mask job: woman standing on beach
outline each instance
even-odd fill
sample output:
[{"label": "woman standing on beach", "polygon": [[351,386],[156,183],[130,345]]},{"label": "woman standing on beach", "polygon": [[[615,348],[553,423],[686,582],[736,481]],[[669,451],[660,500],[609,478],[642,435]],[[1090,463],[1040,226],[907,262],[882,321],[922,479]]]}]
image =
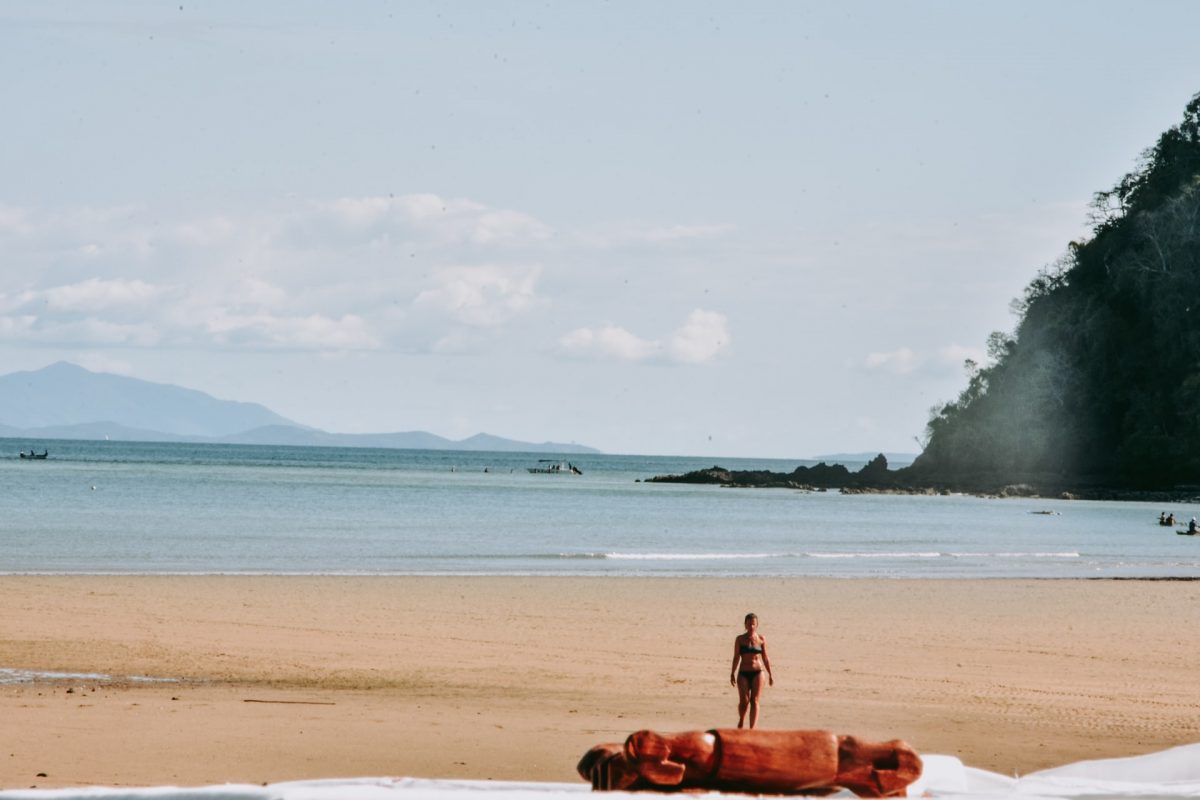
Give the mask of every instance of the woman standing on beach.
[{"label": "woman standing on beach", "polygon": [[759,713],[759,699],[764,685],[763,676],[764,669],[770,686],[774,683],[769,658],[767,654],[765,637],[758,633],[758,619],[756,614],[750,613],[744,618],[745,633],[736,637],[730,678],[731,684],[737,687],[739,695],[738,714],[739,712],[738,728],[744,728],[749,710],[749,728],[755,728]]}]

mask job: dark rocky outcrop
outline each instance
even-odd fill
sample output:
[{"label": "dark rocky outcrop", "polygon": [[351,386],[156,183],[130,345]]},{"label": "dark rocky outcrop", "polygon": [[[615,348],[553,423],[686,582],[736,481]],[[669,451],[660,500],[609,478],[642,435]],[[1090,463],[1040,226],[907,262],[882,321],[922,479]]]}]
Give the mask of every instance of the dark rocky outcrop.
[{"label": "dark rocky outcrop", "polygon": [[812,466],[799,466],[789,474],[762,470],[735,471],[716,466],[679,475],[668,475],[649,478],[646,482],[710,484],[734,487],[765,487],[821,490],[833,488],[844,489],[898,490],[907,489],[902,470],[890,471],[885,457],[881,453],[856,472],[852,472],[843,465],[822,463]]},{"label": "dark rocky outcrop", "polygon": [[821,463],[810,467],[800,466],[790,473],[755,470],[731,470],[716,466],[679,475],[663,475],[645,479],[647,483],[705,484],[733,488],[780,488],[810,491],[837,490],[844,494],[897,494],[920,495],[969,494],[998,498],[1031,497],[1067,499],[1118,500],[1200,503],[1200,485],[1183,485],[1161,490],[1128,489],[1116,488],[1098,482],[1068,483],[1059,475],[1044,475],[1030,482],[1013,483],[991,474],[965,474],[950,480],[937,480],[910,466],[895,470],[888,469],[886,458],[881,453],[858,471],[851,471],[843,465]]}]

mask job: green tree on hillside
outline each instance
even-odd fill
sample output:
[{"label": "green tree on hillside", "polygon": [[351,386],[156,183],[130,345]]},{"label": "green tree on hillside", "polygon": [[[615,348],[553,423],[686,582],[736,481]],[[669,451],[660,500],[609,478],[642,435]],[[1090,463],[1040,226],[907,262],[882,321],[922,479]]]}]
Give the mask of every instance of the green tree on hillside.
[{"label": "green tree on hillside", "polygon": [[989,364],[971,368],[967,385],[958,398],[936,409],[928,423],[926,448],[911,470],[920,480],[962,486],[1017,482],[1164,488],[1182,484],[1200,484],[1200,97],[1198,93],[1187,105],[1183,120],[1143,153],[1137,168],[1108,191],[1094,195],[1092,236],[1088,241],[1071,243],[1062,259],[1036,276],[1013,306],[1021,317],[1012,336],[995,333],[989,342]]}]

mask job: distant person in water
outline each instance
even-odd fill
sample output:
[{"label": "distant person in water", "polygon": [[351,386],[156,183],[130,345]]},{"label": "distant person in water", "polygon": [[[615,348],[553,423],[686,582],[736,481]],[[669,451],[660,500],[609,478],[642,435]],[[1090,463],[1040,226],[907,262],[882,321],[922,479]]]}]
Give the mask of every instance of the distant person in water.
[{"label": "distant person in water", "polygon": [[746,727],[748,713],[748,728],[755,728],[758,720],[761,694],[764,687],[764,670],[766,683],[773,686],[774,682],[765,639],[758,631],[759,620],[756,614],[750,613],[744,619],[745,632],[735,638],[733,658],[731,668],[730,683],[738,689],[739,696],[738,713],[738,728]]},{"label": "distant person in water", "polygon": [[1188,525],[1188,532],[1195,535],[1198,531],[1197,519],[1194,517],[1192,517]]}]

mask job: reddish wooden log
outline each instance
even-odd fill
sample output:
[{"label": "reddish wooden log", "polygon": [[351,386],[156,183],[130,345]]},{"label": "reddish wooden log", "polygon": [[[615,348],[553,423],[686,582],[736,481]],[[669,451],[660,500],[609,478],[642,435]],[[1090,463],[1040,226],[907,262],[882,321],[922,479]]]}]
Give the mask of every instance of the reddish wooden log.
[{"label": "reddish wooden log", "polygon": [[714,776],[719,785],[730,790],[778,793],[796,793],[809,789],[835,786],[838,773],[838,737],[829,731],[781,731],[734,729],[715,730],[719,749],[718,766]]},{"label": "reddish wooden log", "polygon": [[920,777],[923,767],[920,757],[912,747],[902,740],[892,740],[882,743],[866,742],[851,736],[839,736],[839,763],[836,785],[849,789],[862,797],[906,797],[908,785]]},{"label": "reddish wooden log", "polygon": [[864,797],[905,796],[907,786],[920,776],[922,765],[918,754],[903,741],[870,742],[825,731],[775,731],[732,729],[665,734],[642,730],[632,734],[623,745],[599,744],[586,753],[576,769],[596,790],[659,791],[702,789],[752,793],[791,794],[842,787]]},{"label": "reddish wooden log", "polygon": [[586,780],[590,781],[594,791],[615,791],[654,788],[647,785],[637,786],[640,777],[635,764],[625,757],[623,745],[612,743],[604,743],[595,746],[584,754],[577,766],[578,773]]},{"label": "reddish wooden log", "polygon": [[634,764],[640,776],[652,785],[665,786],[686,786],[703,785],[712,780],[717,766],[718,746],[715,732],[689,732],[665,735],[643,730],[630,735],[624,744],[624,754],[627,760]]}]

